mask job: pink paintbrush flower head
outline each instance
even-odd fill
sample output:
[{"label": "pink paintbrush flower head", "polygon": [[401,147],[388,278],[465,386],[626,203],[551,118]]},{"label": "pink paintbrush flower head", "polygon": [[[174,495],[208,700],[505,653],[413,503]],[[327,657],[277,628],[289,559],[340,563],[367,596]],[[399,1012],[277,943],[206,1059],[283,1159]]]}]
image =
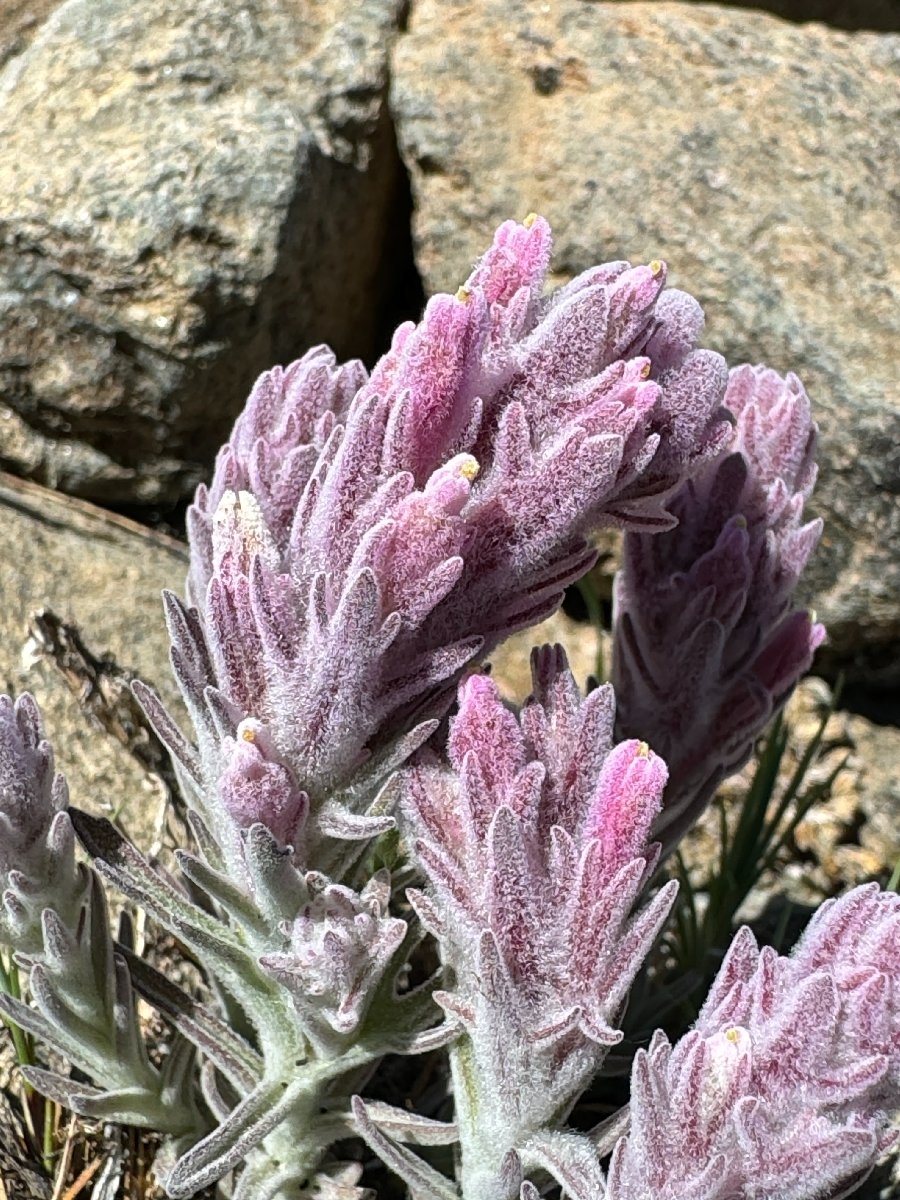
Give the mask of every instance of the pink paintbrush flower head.
[{"label": "pink paintbrush flower head", "polygon": [[425,925],[436,934],[456,985],[436,998],[463,1025],[472,1044],[473,1066],[496,1144],[511,1147],[541,1127],[551,1113],[563,1111],[621,1036],[617,1023],[627,991],[672,904],[673,885],[666,886],[635,912],[658,856],[646,836],[660,809],[667,774],[664,763],[642,742],[611,743],[615,701],[608,685],[581,697],[560,647],[545,647],[532,654],[534,691],[518,718],[504,705],[492,680],[478,674],[460,684],[458,714],[451,720],[446,764],[428,752],[403,773],[401,812],[416,838],[412,849],[429,883],[426,891],[408,893]]},{"label": "pink paintbrush flower head", "polygon": [[249,718],[261,722],[313,814],[328,795],[348,790],[365,764],[378,762],[407,736],[407,753],[451,703],[462,670],[512,633],[546,617],[596,557],[585,535],[603,525],[651,531],[672,526],[669,495],[720,451],[732,432],[722,404],[727,375],[720,356],[694,348],[702,321],[694,300],[665,288],[665,265],[614,263],[592,269],[547,297],[543,293],[551,248],[547,222],[534,217],[521,224],[506,222],[458,294],[433,297],[419,323],[402,325],[369,378],[359,364],[338,365],[322,347],[260,378],[219,460],[211,487],[199,489],[188,517],[192,551],[187,607],[168,599],[174,667],[198,734],[195,753],[146,691],[141,696],[209,823],[227,820],[219,794],[238,724]]}]

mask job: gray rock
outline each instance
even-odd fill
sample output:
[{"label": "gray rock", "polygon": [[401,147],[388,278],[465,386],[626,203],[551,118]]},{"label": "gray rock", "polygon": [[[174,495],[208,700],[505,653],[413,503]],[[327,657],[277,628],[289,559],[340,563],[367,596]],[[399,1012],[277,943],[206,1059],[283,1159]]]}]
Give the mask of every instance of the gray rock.
[{"label": "gray rock", "polygon": [[158,503],[182,498],[204,474],[258,372],[324,339],[343,355],[371,354],[386,280],[379,264],[400,168],[385,108],[386,65],[398,0],[369,0],[359,5],[290,0],[69,0],[50,14],[25,50],[9,59],[0,80],[0,465],[78,495],[111,502]]},{"label": "gray rock", "polygon": [[707,312],[706,342],[734,362],[761,362],[802,375],[822,429],[822,474],[814,509],[826,518],[826,533],[810,574],[808,592],[831,635],[819,669],[848,668],[849,678],[887,686],[900,686],[900,413],[896,398],[900,276],[896,260],[900,106],[900,38],[788,25],[769,15],[695,4],[581,2],[526,6],[495,0],[476,6],[457,0],[418,0],[394,58],[392,99],[401,150],[410,171],[417,210],[414,231],[417,260],[428,290],[454,290],[501,220],[536,210],[549,218],[556,234],[555,268],[561,280],[604,259],[668,260],[671,282],[696,294]]},{"label": "gray rock", "polygon": [[[155,686],[175,713],[183,713],[168,661],[168,642],[160,596],[163,586],[182,591],[188,555],[183,544],[87,504],[0,473],[0,692],[16,695],[31,690],[43,710],[47,734],[56,750],[57,767],[67,773],[72,803],[104,815],[117,815],[145,850],[158,835],[167,796],[154,770],[147,768],[146,740],[138,729],[129,729],[128,694],[121,684],[121,672],[137,675]],[[55,658],[38,653],[34,615],[45,608],[77,627],[89,654],[101,659],[99,670],[83,670],[75,646]],[[104,720],[112,710],[119,720]]]}]

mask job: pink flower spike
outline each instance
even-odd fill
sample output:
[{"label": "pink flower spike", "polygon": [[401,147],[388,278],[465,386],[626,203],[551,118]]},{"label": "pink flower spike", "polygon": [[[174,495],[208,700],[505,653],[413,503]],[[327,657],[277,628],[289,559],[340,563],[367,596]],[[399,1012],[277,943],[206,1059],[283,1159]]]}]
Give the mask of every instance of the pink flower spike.
[{"label": "pink flower spike", "polygon": [[606,759],[597,785],[594,803],[586,819],[583,831],[584,838],[599,838],[603,843],[604,868],[610,875],[645,850],[651,826],[661,808],[663,792],[669,774],[664,761],[643,742],[629,740],[615,747]]},{"label": "pink flower spike", "polygon": [[441,928],[441,952],[453,978],[456,1009],[471,1014],[466,1023],[473,1054],[472,1081],[492,1117],[492,1142],[499,1148],[516,1146],[569,1104],[623,1033],[616,1027],[628,989],[672,906],[675,884],[658,891],[641,907],[642,892],[656,855],[646,836],[659,810],[666,779],[665,763],[636,740],[612,747],[613,696],[609,688],[582,697],[560,647],[544,647],[532,655],[534,693],[518,717],[503,703],[491,678],[476,674],[459,685],[459,714],[451,721],[446,761],[441,767],[430,755],[401,774],[401,820],[427,881],[428,921]]},{"label": "pink flower spike", "polygon": [[530,216],[521,224],[514,221],[506,221],[497,229],[492,246],[485,254],[470,276],[463,290],[468,293],[476,291],[482,293],[488,306],[506,306],[523,289],[527,290],[530,300],[535,302],[539,298],[550,259],[552,242],[549,224],[541,216]]}]

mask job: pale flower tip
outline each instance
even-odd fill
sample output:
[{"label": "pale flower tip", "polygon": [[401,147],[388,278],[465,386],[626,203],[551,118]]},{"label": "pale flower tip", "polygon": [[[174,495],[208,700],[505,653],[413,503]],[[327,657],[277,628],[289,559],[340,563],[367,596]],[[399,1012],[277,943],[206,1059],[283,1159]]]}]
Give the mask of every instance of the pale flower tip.
[{"label": "pale flower tip", "polygon": [[243,528],[257,528],[262,522],[262,515],[259,503],[254,494],[245,490],[235,491],[227,488],[223,493],[213,514],[214,526],[219,527],[232,521],[238,521]]},{"label": "pale flower tip", "polygon": [[529,212],[524,218],[522,223],[525,228],[531,228],[538,219],[538,214],[534,212]]},{"label": "pale flower tip", "polygon": [[223,491],[220,498],[213,515],[215,521],[221,522],[226,515],[230,515],[238,507],[238,496],[232,489],[228,488]]},{"label": "pale flower tip", "polygon": [[471,291],[464,286],[460,286],[455,295],[455,299],[459,302],[464,304],[468,303],[471,298]]},{"label": "pale flower tip", "polygon": [[458,469],[461,477],[470,483],[476,479],[480,471],[480,465],[476,459],[470,455],[465,455]]},{"label": "pale flower tip", "polygon": [[259,736],[262,731],[262,725],[258,720],[252,717],[246,717],[237,724],[236,734],[236,738],[250,744],[255,744],[258,740]]}]

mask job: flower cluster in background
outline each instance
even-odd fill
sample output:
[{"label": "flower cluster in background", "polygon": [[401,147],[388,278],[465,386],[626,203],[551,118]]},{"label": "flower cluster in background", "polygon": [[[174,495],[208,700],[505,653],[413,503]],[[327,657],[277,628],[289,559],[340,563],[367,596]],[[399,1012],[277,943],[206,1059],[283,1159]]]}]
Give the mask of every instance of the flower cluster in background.
[{"label": "flower cluster in background", "polygon": [[[600,265],[546,296],[551,232],[541,218],[505,223],[458,294],[433,297],[419,323],[403,325],[372,374],[319,348],[261,377],[188,516],[191,562],[186,597],[165,596],[173,666],[193,729],[183,730],[146,685],[134,689],[172,757],[188,808],[192,842],[177,852],[178,878],[154,866],[110,824],[70,807],[32,699],[0,700],[0,936],[27,974],[26,996],[0,995],[0,1012],[70,1060],[77,1076],[29,1066],[29,1083],[84,1115],[151,1127],[166,1137],[156,1168],[169,1197],[189,1197],[214,1184],[232,1200],[352,1200],[365,1194],[347,1139],[362,1137],[419,1200],[535,1200],[552,1179],[574,1200],[730,1200],[735,1196],[833,1200],[855,1187],[896,1139],[889,1120],[900,1096],[898,1047],[900,922],[897,897],[869,886],[823,908],[788,959],[738,933],[694,1029],[672,1045],[662,1030],[633,1056],[631,1102],[588,1135],[566,1125],[575,1104],[619,1051],[628,994],[676,900],[660,867],[806,671],[824,632],[791,598],[821,529],[802,514],[815,479],[815,428],[801,383],[758,366],[728,370],[720,355],[697,347],[703,316],[694,299],[667,286],[663,263]],[[533,695],[517,712],[503,702],[483,666],[502,639],[547,617],[596,560],[591,533],[607,526],[624,531],[624,565],[616,585],[613,681],[582,694],[558,646],[533,652]],[[176,937],[204,972],[203,995],[185,993],[111,936],[100,876]],[[418,1112],[369,1095],[383,1059],[446,1053],[454,1111]],[[150,1061],[136,1014],[138,992],[174,1029],[162,1067]],[[93,864],[75,864],[75,833]]]},{"label": "flower cluster in background", "polygon": [[614,678],[620,709],[620,731],[624,737],[640,731],[666,759],[671,775],[665,811],[656,831],[670,850],[701,814],[721,781],[745,762],[757,737],[809,665],[825,631],[805,612],[792,610],[792,596],[801,573],[822,532],[820,519],[802,525],[803,506],[815,483],[815,431],[806,394],[796,375],[783,378],[767,368],[743,366],[731,371],[723,401],[736,420],[730,449],[683,485],[670,504],[679,525],[658,537],[626,534],[623,569],[616,580]]}]

